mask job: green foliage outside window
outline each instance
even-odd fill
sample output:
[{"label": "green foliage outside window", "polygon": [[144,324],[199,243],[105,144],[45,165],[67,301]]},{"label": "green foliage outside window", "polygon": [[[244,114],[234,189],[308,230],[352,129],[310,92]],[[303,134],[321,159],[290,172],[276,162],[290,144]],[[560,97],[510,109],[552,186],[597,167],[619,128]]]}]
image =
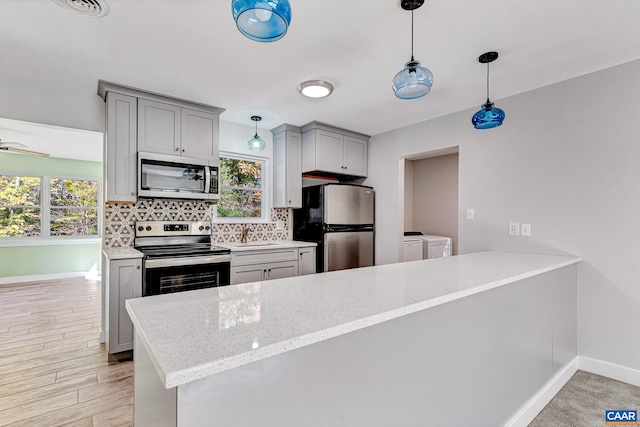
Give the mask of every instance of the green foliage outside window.
[{"label": "green foliage outside window", "polygon": [[41,212],[40,199],[41,181],[39,177],[27,177],[2,175],[0,178],[0,237],[4,237],[41,236]]},{"label": "green foliage outside window", "polygon": [[[42,178],[2,175],[0,179],[0,238],[5,237],[68,236],[98,236],[98,182],[89,180],[78,180],[55,178],[45,181],[43,186]],[[48,192],[47,197],[42,198],[42,191]],[[49,214],[43,217],[43,210]]]},{"label": "green foliage outside window", "polygon": [[51,236],[77,236],[98,235],[97,204],[97,181],[62,179],[52,178],[50,184],[50,230]]},{"label": "green foliage outside window", "polygon": [[221,160],[220,172],[221,184],[221,198],[218,203],[217,208],[217,216],[224,218],[236,218],[247,217],[258,218],[262,216],[262,172],[263,164],[259,161],[251,161],[239,159],[227,158],[222,157]]}]

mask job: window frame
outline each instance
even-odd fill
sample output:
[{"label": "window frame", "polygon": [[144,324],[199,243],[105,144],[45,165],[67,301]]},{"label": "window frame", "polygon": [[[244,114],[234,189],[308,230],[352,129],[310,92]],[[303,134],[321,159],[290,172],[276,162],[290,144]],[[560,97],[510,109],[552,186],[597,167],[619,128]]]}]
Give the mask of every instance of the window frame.
[{"label": "window frame", "polygon": [[[212,222],[217,223],[230,223],[234,224],[243,223],[269,223],[271,206],[270,194],[271,186],[271,176],[269,166],[270,159],[268,157],[221,151],[219,155],[220,159],[225,158],[237,160],[243,160],[253,162],[262,162],[262,184],[261,191],[262,195],[261,202],[261,217],[217,217],[217,203],[213,209]],[[224,188],[220,179],[220,192]]]},{"label": "window frame", "polygon": [[[90,177],[61,175],[55,174],[35,174],[23,172],[0,172],[0,175],[7,176],[18,176],[40,178],[40,206],[41,214],[40,219],[41,235],[28,237],[14,237],[0,238],[0,247],[13,246],[23,246],[83,244],[97,243],[101,242],[103,233],[103,222],[102,213],[103,209],[102,196],[102,179]],[[97,214],[97,228],[98,234],[89,236],[52,236],[50,233],[51,222],[50,209],[62,208],[60,206],[51,206],[51,179],[63,179],[81,181],[93,181],[97,183],[97,204],[96,208]],[[81,206],[76,209],[83,209]]]}]

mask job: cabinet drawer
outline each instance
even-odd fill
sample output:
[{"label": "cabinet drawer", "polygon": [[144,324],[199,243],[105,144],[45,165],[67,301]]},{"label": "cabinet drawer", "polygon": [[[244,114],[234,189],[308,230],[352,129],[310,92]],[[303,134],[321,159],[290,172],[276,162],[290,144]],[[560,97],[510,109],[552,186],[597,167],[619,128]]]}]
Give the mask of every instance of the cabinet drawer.
[{"label": "cabinet drawer", "polygon": [[231,252],[231,266],[249,265],[252,264],[267,263],[285,261],[297,261],[298,257],[298,248],[289,248],[285,249],[277,249],[240,252]]}]

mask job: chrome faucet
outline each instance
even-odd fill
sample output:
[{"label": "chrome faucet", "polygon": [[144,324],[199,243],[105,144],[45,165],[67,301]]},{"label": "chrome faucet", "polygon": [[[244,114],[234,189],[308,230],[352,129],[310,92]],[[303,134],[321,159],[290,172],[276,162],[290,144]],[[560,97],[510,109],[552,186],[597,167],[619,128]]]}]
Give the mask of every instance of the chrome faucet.
[{"label": "chrome faucet", "polygon": [[247,241],[248,233],[252,231],[247,224],[242,224],[242,228],[240,240],[241,243],[247,243]]}]

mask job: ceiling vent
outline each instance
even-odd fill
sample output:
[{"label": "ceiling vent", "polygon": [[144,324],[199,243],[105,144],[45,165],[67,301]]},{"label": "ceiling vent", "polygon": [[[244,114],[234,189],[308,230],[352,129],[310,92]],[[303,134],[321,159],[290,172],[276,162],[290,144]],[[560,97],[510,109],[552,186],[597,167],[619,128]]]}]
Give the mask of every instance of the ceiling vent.
[{"label": "ceiling vent", "polygon": [[109,10],[104,0],[52,0],[58,5],[66,9],[85,16],[92,17],[102,17],[108,14]]}]

